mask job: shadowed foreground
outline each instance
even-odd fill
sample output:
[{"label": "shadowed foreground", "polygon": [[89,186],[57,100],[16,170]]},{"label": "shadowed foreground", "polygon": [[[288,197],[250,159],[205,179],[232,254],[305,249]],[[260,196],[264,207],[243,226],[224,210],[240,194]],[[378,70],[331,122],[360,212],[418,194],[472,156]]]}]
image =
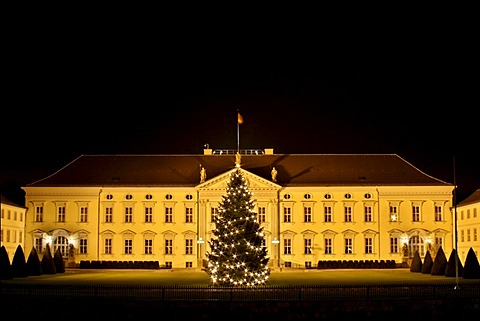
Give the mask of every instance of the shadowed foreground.
[{"label": "shadowed foreground", "polygon": [[36,317],[47,317],[57,313],[73,317],[104,317],[131,320],[144,317],[171,318],[175,320],[220,320],[231,319],[280,320],[336,320],[340,318],[354,318],[374,320],[426,320],[433,317],[437,320],[468,320],[480,317],[480,280],[466,280],[414,273],[400,269],[385,271],[375,270],[349,271],[297,271],[272,273],[270,285],[263,290],[244,290],[214,289],[208,285],[208,278],[204,272],[186,271],[101,271],[72,269],[63,274],[45,275],[2,281],[2,305],[18,315]]}]

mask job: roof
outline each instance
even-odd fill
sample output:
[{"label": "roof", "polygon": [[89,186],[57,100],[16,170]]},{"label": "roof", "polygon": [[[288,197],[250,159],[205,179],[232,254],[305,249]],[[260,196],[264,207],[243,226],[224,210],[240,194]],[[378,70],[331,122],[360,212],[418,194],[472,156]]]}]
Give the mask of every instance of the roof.
[{"label": "roof", "polygon": [[23,205],[21,205],[12,201],[2,194],[0,194],[0,204],[3,204],[12,206],[20,208],[25,208],[25,206]]},{"label": "roof", "polygon": [[[270,181],[273,166],[278,172],[276,183],[285,187],[300,186],[367,186],[388,185],[437,186],[452,185],[424,173],[396,154],[270,154],[266,155],[241,155],[241,168]],[[235,167],[235,155],[82,155],[48,177],[27,185],[31,187],[80,186],[144,186],[154,187],[171,186],[182,187],[195,186],[200,183],[200,167],[206,168],[207,180],[222,174]]]},{"label": "roof", "polygon": [[480,203],[480,189],[478,189],[470,195],[465,199],[458,204],[457,206],[463,206],[475,203]]}]

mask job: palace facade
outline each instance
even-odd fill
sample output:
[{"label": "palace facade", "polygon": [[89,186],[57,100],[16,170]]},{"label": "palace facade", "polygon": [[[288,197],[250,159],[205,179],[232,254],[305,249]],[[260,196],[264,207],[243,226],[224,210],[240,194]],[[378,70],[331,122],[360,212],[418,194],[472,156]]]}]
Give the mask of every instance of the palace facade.
[{"label": "palace facade", "polygon": [[434,255],[440,245],[448,256],[454,246],[453,207],[453,184],[439,180],[423,172],[396,154],[274,154],[273,149],[257,150],[217,150],[205,149],[203,154],[193,155],[82,155],[48,177],[24,186],[27,211],[25,223],[25,248],[26,256],[34,246],[40,255],[48,243],[53,251],[60,250],[68,266],[77,266],[82,260],[115,261],[158,261],[160,266],[168,268],[202,268],[215,225],[213,220],[225,191],[229,175],[238,166],[246,178],[255,203],[257,218],[264,228],[265,244],[270,255],[271,268],[314,268],[320,260],[393,260],[398,263],[409,262],[416,250],[423,257],[428,249]]}]

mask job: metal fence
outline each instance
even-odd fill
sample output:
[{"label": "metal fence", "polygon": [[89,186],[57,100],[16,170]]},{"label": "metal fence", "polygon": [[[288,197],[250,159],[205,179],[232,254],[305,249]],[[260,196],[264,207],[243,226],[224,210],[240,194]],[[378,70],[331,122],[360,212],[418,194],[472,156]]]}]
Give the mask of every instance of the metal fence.
[{"label": "metal fence", "polygon": [[395,285],[374,285],[352,286],[339,285],[317,286],[268,286],[252,288],[240,288],[201,286],[159,286],[137,285],[87,285],[31,284],[27,283],[17,284],[2,283],[0,291],[2,298],[24,298],[33,299],[37,298],[86,299],[106,299],[136,301],[228,301],[236,302],[249,301],[301,301],[356,300],[404,300],[419,299],[426,300],[463,298],[468,299],[480,299],[480,284],[465,284],[458,288],[451,285],[442,284],[422,285],[415,284]]}]

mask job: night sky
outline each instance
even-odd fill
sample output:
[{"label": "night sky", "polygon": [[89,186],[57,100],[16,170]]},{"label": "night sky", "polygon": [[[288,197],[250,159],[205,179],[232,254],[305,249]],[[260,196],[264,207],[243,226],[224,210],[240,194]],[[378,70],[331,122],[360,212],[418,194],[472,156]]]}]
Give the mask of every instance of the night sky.
[{"label": "night sky", "polygon": [[468,35],[451,28],[427,28],[407,32],[400,29],[390,33],[350,31],[340,37],[286,30],[238,31],[230,33],[193,28],[179,36],[164,30],[158,33],[127,29],[100,28],[96,30],[70,27],[67,31],[54,25],[43,28],[33,28],[12,46],[6,91],[8,99],[3,101],[1,134],[3,151],[0,160],[0,185],[4,193],[51,174],[83,154],[202,154],[205,143],[213,149],[235,149],[237,145],[237,109],[245,120],[240,127],[240,149],[273,148],[276,154],[304,154],[345,153],[397,154],[427,174],[458,185],[458,201],[480,188],[480,168],[478,160],[479,124],[475,110],[478,106],[478,52]]}]

